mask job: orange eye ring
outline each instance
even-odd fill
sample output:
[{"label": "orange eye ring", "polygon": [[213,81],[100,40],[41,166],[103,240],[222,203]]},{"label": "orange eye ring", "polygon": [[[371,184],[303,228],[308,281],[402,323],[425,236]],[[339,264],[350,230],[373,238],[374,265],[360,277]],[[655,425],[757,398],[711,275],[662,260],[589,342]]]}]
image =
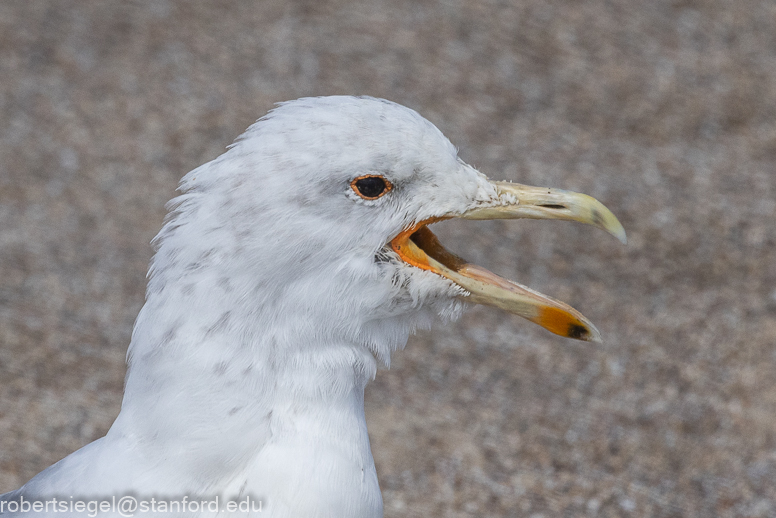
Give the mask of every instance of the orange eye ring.
[{"label": "orange eye ring", "polygon": [[393,186],[390,181],[379,175],[363,175],[354,179],[350,184],[351,189],[361,198],[367,200],[376,200],[392,190]]}]

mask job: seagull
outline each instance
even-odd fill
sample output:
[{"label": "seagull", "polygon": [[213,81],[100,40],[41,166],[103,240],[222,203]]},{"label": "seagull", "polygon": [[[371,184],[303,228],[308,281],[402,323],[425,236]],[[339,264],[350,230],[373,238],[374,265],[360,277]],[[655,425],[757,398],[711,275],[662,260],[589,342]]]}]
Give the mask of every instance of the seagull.
[{"label": "seagull", "polygon": [[[447,219],[552,219],[577,221],[599,227],[625,242],[625,232],[615,216],[595,198],[569,191],[493,181],[459,158],[456,149],[436,127],[413,110],[389,101],[369,97],[331,96],[283,102],[247,129],[221,156],[189,172],[180,182],[179,195],[168,203],[169,214],[155,239],[145,303],[137,318],[128,350],[125,390],[120,413],[106,434],[43,471],[17,490],[0,496],[0,514],[22,516],[25,502],[35,516],[96,516],[74,503],[100,500],[100,516],[160,515],[169,509],[142,509],[142,502],[166,502],[178,516],[260,516],[264,518],[374,518],[383,516],[383,504],[367,432],[364,409],[364,388],[414,330],[457,317],[468,304],[487,304],[520,316],[560,336],[600,342],[600,334],[589,320],[568,305],[469,263],[444,248],[428,226]],[[130,495],[138,504],[131,514],[115,505]],[[56,504],[34,513],[29,505],[57,499]],[[221,498],[218,508],[205,507],[205,498]],[[173,506],[175,498],[189,504],[200,498],[199,506]],[[250,497],[252,507],[228,508],[226,502],[242,505]]]}]

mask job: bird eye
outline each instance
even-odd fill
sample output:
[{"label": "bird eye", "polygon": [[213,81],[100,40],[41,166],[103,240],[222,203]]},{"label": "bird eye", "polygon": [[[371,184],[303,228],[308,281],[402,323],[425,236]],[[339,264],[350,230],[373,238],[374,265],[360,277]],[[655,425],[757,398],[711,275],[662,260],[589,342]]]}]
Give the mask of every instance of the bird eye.
[{"label": "bird eye", "polygon": [[369,200],[374,200],[379,198],[391,190],[393,186],[390,182],[381,176],[377,175],[364,175],[353,180],[350,185],[354,192],[364,199]]}]

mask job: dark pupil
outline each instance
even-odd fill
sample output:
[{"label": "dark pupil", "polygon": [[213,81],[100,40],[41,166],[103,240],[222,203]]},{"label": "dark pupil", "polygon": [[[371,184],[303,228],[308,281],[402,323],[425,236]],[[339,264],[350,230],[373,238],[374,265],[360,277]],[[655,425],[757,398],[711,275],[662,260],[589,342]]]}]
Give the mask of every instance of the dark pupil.
[{"label": "dark pupil", "polygon": [[385,181],[379,177],[368,177],[357,180],[355,185],[360,193],[364,196],[370,198],[378,197],[385,191],[386,187]]}]

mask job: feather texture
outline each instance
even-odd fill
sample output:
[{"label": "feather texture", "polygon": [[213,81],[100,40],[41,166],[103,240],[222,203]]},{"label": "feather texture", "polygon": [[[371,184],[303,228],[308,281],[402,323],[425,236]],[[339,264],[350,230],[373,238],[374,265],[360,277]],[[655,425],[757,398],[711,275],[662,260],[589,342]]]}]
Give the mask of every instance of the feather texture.
[{"label": "feather texture", "polygon": [[[262,501],[261,517],[382,517],[382,501],[368,439],[363,402],[365,385],[375,376],[378,363],[389,364],[391,352],[403,347],[414,328],[429,325],[436,317],[455,318],[461,308],[461,288],[439,276],[400,262],[386,243],[416,221],[464,211],[474,203],[495,197],[485,177],[458,159],[457,152],[440,131],[414,111],[387,101],[369,98],[333,97],[302,99],[284,103],[251,126],[222,156],[188,173],[180,183],[181,194],[168,204],[169,214],[153,244],[156,251],[150,267],[146,302],[137,318],[127,356],[128,368],[122,410],[107,435],[45,470],[20,489],[0,497],[5,503],[60,495],[103,498],[114,495],[220,495],[224,500],[249,495]],[[382,175],[394,185],[390,195],[364,201],[349,187],[354,178],[367,174]]]}]

